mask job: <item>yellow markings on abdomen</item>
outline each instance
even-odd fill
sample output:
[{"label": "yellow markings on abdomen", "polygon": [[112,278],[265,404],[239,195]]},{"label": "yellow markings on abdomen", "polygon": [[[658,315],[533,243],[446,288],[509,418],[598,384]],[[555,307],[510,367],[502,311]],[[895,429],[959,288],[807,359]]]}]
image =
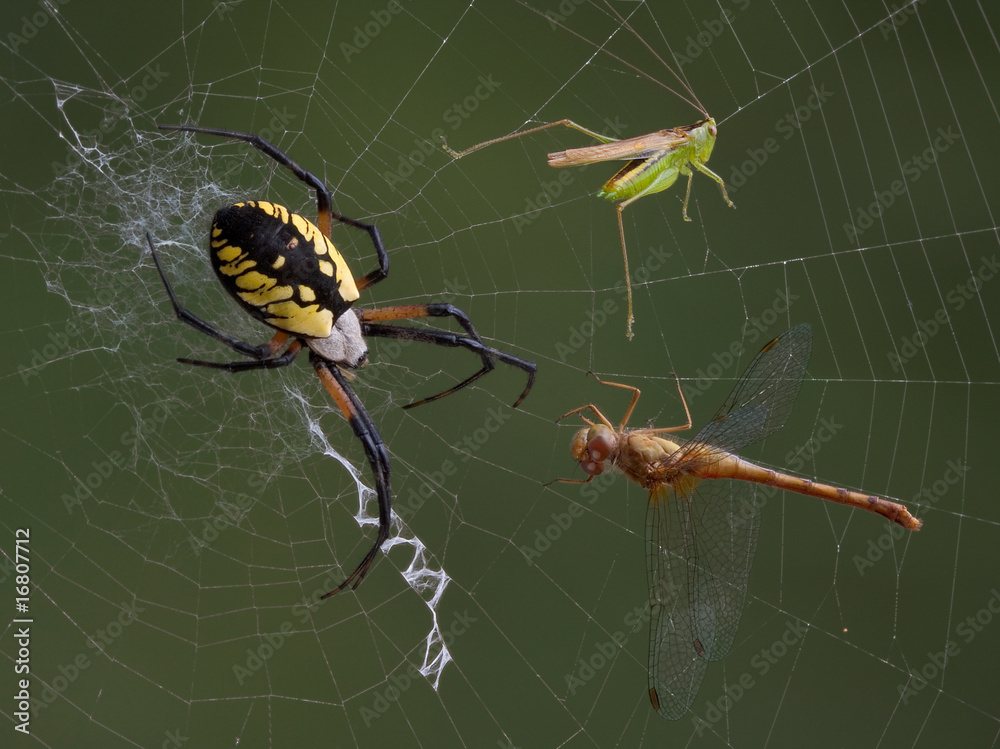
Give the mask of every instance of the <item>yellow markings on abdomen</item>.
[{"label": "yellow markings on abdomen", "polygon": [[334,320],[332,312],[327,309],[320,309],[319,305],[311,305],[304,307],[293,301],[268,304],[266,310],[271,319],[271,323],[279,328],[310,337],[321,338],[329,337],[333,328]]},{"label": "yellow markings on abdomen", "polygon": [[237,260],[243,259],[241,262],[234,261],[226,263],[220,263],[218,267],[219,272],[227,276],[237,277],[246,273],[256,266],[256,262],[248,259],[244,259],[246,255],[240,255]]},{"label": "yellow markings on abdomen", "polygon": [[297,214],[292,214],[283,206],[266,201],[245,201],[247,202],[235,204],[236,208],[246,206],[258,209],[284,223],[289,223],[290,217]]},{"label": "yellow markings on abdomen", "polygon": [[247,201],[230,207],[241,210],[228,212],[223,219],[217,218],[211,232],[211,249],[214,254],[214,265],[224,285],[254,317],[280,330],[304,337],[323,338],[331,336],[336,317],[344,312],[360,295],[346,262],[334,245],[312,222],[280,205],[266,201]]},{"label": "yellow markings on abdomen", "polygon": [[346,302],[355,302],[360,296],[355,281],[349,270],[346,262],[333,243],[314,226],[310,224],[317,238],[316,243],[317,255],[319,246],[324,246],[326,250],[325,254],[329,256],[330,260],[335,267],[335,279],[339,285],[340,295]]},{"label": "yellow markings on abdomen", "polygon": [[242,249],[228,244],[227,240],[223,239],[217,240],[213,240],[212,245],[216,250],[217,257],[224,263],[230,263],[244,254]]},{"label": "yellow markings on abdomen", "polygon": [[250,271],[238,276],[234,279],[236,287],[245,291],[237,292],[241,298],[248,303],[261,308],[265,308],[273,302],[286,300],[291,298],[293,294],[292,287],[277,285],[277,280],[256,271]]}]

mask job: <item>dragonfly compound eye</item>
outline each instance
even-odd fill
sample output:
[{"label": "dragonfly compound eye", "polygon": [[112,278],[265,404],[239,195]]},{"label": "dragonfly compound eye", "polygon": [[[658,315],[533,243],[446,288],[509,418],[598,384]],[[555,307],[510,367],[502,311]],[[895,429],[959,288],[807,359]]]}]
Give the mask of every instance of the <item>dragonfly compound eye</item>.
[{"label": "dragonfly compound eye", "polygon": [[615,433],[605,425],[601,424],[597,424],[589,429],[587,448],[587,453],[589,458],[596,462],[601,462],[608,459],[617,447],[617,439]]}]

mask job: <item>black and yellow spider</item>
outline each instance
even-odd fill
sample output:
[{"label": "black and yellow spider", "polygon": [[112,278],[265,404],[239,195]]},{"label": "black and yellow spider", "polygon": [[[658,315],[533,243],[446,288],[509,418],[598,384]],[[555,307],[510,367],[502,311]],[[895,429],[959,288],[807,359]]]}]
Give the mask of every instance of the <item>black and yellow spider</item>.
[{"label": "black and yellow spider", "polygon": [[[448,303],[434,303],[351,310],[361,291],[388,277],[389,258],[376,227],[334,213],[329,190],[315,175],[304,169],[268,141],[254,134],[190,126],[160,125],[160,129],[208,134],[245,141],[283,166],[316,191],[318,219],[316,224],[280,205],[263,201],[249,201],[222,208],[216,213],[210,232],[210,259],[220,282],[246,312],[277,331],[268,343],[252,345],[221,332],[181,306],[161,266],[151,235],[146,234],[153,258],[178,319],[248,357],[249,361],[211,362],[180,358],[179,362],[234,372],[282,367],[292,363],[304,345],[310,349],[310,362],[363,446],[373,473],[379,509],[379,528],[375,542],[360,564],[339,586],[322,597],[328,598],[351,584],[360,586],[391,530],[390,458],[377,428],[341,370],[353,370],[367,363],[366,335],[465,348],[479,355],[482,365],[476,373],[446,390],[403,407],[408,408],[429,402],[458,391],[492,370],[497,360],[519,368],[528,374],[527,385],[513,406],[517,407],[533,386],[536,364],[486,346],[465,313]],[[357,280],[330,239],[332,220],[367,232],[376,250],[379,266]],[[396,325],[385,322],[426,317],[454,317],[466,334]]]}]

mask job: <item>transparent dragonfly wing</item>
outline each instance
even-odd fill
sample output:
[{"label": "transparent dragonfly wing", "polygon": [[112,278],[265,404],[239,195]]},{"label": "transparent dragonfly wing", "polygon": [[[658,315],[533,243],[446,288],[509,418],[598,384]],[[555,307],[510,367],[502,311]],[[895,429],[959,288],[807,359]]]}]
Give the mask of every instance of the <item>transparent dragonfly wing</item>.
[{"label": "transparent dragonfly wing", "polygon": [[785,424],[793,408],[811,353],[813,336],[811,325],[801,324],[787,330],[763,348],[752,361],[714,418],[690,440],[656,468],[666,476],[673,476],[677,471],[696,472],[699,466],[719,458],[719,452],[734,453],[751,444],[767,437]]},{"label": "transparent dragonfly wing", "polygon": [[758,537],[760,514],[756,499],[757,484],[736,480],[713,480],[700,483],[691,504],[693,543],[696,553],[695,574],[691,606],[694,616],[694,630],[708,661],[718,661],[726,656],[735,637],[746,598],[749,577]]},{"label": "transparent dragonfly wing", "polygon": [[745,602],[750,569],[757,542],[759,520],[755,484],[736,480],[698,480],[698,469],[766,437],[785,425],[798,394],[812,348],[812,328],[805,323],[788,330],[766,345],[753,360],[715,417],[680,449],[654,466],[654,476],[662,483],[651,492],[647,518],[647,567],[651,606],[649,669],[650,699],[663,717],[676,720],[687,712],[695,699],[709,661],[721,660],[732,646]]},{"label": "transparent dragonfly wing", "polygon": [[694,551],[685,547],[685,539],[691,535],[683,526],[691,521],[689,506],[691,498],[679,498],[664,484],[651,492],[647,509],[647,575],[651,615],[649,635],[649,694],[652,705],[665,718],[673,720],[685,715],[696,696],[707,667],[707,660],[700,656],[695,645],[694,612],[690,609],[693,598],[689,585],[694,579],[691,555]]},{"label": "transparent dragonfly wing", "polygon": [[717,480],[703,482],[685,492],[665,484],[651,492],[647,515],[647,573],[650,591],[651,618],[649,652],[649,685],[651,702],[661,715],[669,720],[682,717],[689,709],[697,695],[709,661],[721,660],[728,653],[736,634],[747,594],[748,581],[759,529],[759,511],[755,501],[756,485],[741,481]]}]

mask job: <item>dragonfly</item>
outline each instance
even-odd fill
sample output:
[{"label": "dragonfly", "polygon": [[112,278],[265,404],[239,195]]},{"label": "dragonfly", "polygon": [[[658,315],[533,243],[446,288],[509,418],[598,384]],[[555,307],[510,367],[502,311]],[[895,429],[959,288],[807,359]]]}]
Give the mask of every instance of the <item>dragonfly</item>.
[{"label": "dragonfly", "polygon": [[691,429],[692,419],[678,379],[677,385],[687,418],[685,425],[657,428],[626,429],[640,395],[639,388],[598,379],[603,384],[630,391],[633,397],[617,427],[592,403],[564,413],[560,420],[578,413],[587,425],[574,434],[571,450],[588,479],[559,479],[567,483],[586,483],[610,468],[618,470],[649,491],[646,522],[646,554],[651,618],[649,641],[649,698],[655,710],[666,719],[678,719],[688,711],[697,694],[709,662],[724,659],[733,642],[746,597],[750,567],[756,547],[759,524],[759,504],[754,500],[757,483],[832,501],[879,514],[908,530],[918,530],[922,523],[902,505],[882,498],[823,484],[756,465],[735,455],[739,450],[774,433],[786,423],[796,400],[811,352],[813,336],[811,326],[800,323],[766,344],[748,367],[715,417],[688,442],[677,442],[659,435]]},{"label": "dragonfly", "polygon": [[[556,127],[568,127],[599,141],[598,145],[568,149],[547,154],[548,165],[555,168],[575,167],[614,161],[627,161],[602,187],[596,196],[616,203],[618,226],[624,267],[627,304],[626,336],[633,339],[634,314],[631,281],[622,212],[630,205],[641,198],[665,190],[673,185],[680,175],[687,176],[687,187],[681,213],[684,221],[691,221],[688,212],[694,170],[699,171],[717,183],[726,204],[732,208],[736,207],[728,196],[723,178],[705,166],[714,148],[718,131],[716,123],[683,80],[630,25],[627,20],[605,0],[605,4],[614,15],[684,87],[687,95],[682,94],[653,77],[637,66],[600,47],[606,54],[696,107],[705,118],[691,125],[665,129],[625,139],[613,138],[584,127],[569,119],[562,119],[485,141],[460,151],[450,148],[445,141],[442,148],[456,160],[486,147]],[[548,16],[547,20],[595,46],[591,41]]]}]

